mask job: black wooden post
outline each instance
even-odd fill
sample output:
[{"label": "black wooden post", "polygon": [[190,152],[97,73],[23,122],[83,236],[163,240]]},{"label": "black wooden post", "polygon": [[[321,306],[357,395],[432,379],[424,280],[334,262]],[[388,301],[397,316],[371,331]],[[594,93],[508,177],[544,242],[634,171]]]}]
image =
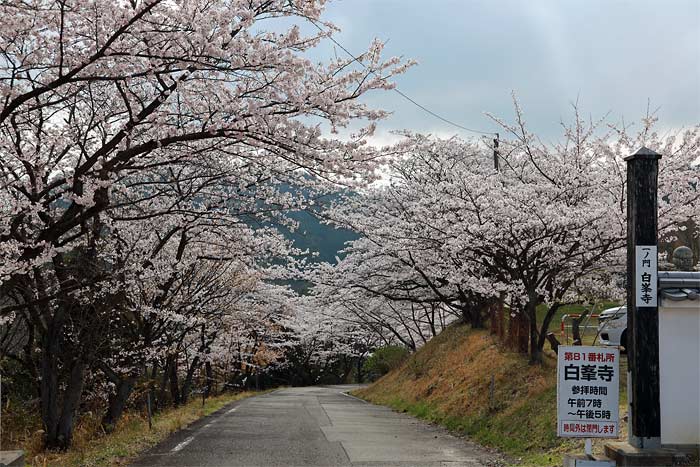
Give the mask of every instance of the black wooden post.
[{"label": "black wooden post", "polygon": [[[657,246],[657,194],[658,166],[661,155],[644,147],[626,159],[627,165],[627,306],[628,325],[627,331],[630,401],[630,443],[640,448],[651,448],[658,447],[660,443],[659,355],[658,306],[637,306],[637,297],[641,274],[637,270],[637,246]],[[651,284],[654,294],[657,290],[657,283]],[[650,304],[656,305],[656,297]],[[652,264],[656,266],[656,257]]]}]

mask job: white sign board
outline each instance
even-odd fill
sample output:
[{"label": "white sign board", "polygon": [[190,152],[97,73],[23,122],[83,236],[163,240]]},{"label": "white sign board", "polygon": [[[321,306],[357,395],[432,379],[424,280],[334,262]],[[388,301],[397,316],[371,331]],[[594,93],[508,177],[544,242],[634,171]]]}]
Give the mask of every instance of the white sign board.
[{"label": "white sign board", "polygon": [[657,253],[657,246],[641,246],[637,245],[635,248],[635,260],[636,264],[635,277],[635,285],[636,307],[656,307],[658,291],[657,288],[658,281],[657,276],[658,267],[657,262],[658,258]]},{"label": "white sign board", "polygon": [[557,414],[558,436],[563,437],[598,438],[617,438],[619,429],[619,349],[613,348],[586,346],[559,346],[558,351],[558,377],[557,392],[558,410]]}]

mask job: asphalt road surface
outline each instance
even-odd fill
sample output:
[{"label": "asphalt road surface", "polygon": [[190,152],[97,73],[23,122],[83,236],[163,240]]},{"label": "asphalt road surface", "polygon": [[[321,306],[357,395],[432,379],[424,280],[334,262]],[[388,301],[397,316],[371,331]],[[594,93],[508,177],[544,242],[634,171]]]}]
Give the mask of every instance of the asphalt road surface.
[{"label": "asphalt road surface", "polygon": [[444,430],[386,408],[369,404],[346,394],[351,385],[283,389],[237,402],[175,434],[143,455],[131,466],[209,466],[213,467],[256,466],[409,466],[473,467],[498,465],[496,456],[474,444],[451,435]]}]

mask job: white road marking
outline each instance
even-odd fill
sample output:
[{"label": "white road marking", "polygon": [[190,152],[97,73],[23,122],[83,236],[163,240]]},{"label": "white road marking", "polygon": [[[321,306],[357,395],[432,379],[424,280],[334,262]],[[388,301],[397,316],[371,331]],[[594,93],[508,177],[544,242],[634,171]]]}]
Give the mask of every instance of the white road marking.
[{"label": "white road marking", "polygon": [[364,400],[352,395],[345,392],[341,392],[339,393],[347,397],[357,400],[366,404],[368,404],[369,403],[365,400]]},{"label": "white road marking", "polygon": [[192,441],[193,441],[194,437],[195,436],[191,436],[180,443],[171,450],[171,452],[177,452],[181,450]]},{"label": "white road marking", "polygon": [[239,408],[237,407],[235,407],[233,408],[226,412],[228,413],[226,414],[230,414],[234,412]]}]

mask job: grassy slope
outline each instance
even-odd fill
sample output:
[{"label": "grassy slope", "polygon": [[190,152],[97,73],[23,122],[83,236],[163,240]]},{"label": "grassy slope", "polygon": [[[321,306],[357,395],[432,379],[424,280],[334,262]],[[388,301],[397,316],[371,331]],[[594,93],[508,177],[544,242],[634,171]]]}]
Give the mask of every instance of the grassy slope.
[{"label": "grassy slope", "polygon": [[77,426],[75,431],[73,447],[67,453],[47,453],[41,451],[40,433],[27,439],[22,447],[27,454],[26,459],[29,466],[42,467],[51,466],[72,467],[125,466],[140,453],[164,440],[167,436],[201,418],[215,412],[231,402],[255,395],[254,391],[234,394],[225,394],[207,399],[203,407],[200,399],[194,399],[184,406],[165,410],[153,416],[153,429],[149,431],[147,419],[141,414],[125,413],[114,432],[108,435],[101,435],[97,428],[98,423],[96,417],[84,417]]},{"label": "grassy slope", "polygon": [[[556,362],[552,355],[547,356],[543,365],[530,366],[522,356],[506,351],[485,331],[471,331],[467,325],[455,325],[450,327],[409,358],[403,365],[367,388],[356,392],[357,396],[440,424],[469,436],[476,441],[501,450],[524,465],[538,466],[561,465],[561,457],[564,452],[582,448],[582,442],[563,440],[556,437]],[[494,378],[494,398],[490,400],[490,380]]]}]

